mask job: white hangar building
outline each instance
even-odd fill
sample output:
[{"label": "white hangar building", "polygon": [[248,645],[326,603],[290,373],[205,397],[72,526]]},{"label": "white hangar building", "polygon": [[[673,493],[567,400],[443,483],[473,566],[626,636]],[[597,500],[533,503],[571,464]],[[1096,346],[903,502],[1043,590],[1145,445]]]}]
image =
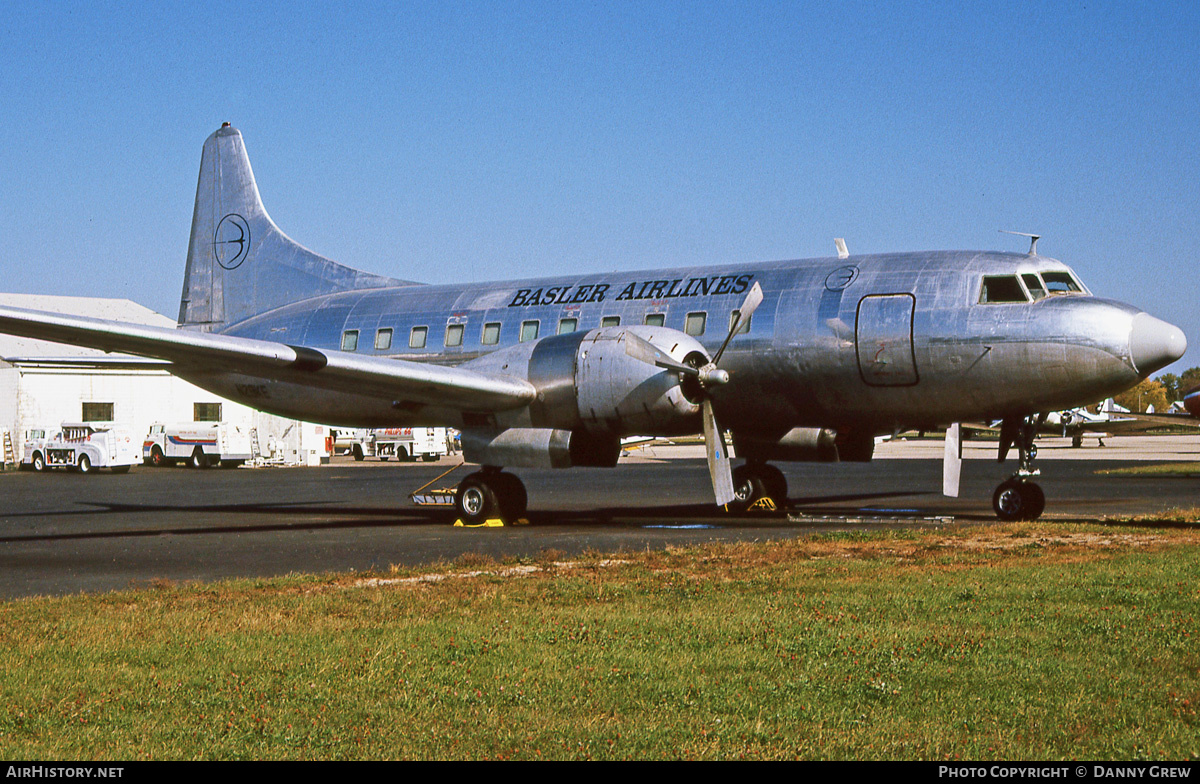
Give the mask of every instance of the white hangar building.
[{"label": "white hangar building", "polygon": [[[197,421],[226,421],[245,430],[255,429],[262,457],[284,464],[316,464],[329,458],[325,440],[328,428],[266,414],[217,396],[167,373],[157,361],[108,354],[96,350],[0,334],[0,440],[8,430],[17,461],[21,459],[21,449],[26,431],[36,428],[55,430],[62,422],[112,422],[143,438],[152,423],[176,424]],[[175,321],[129,300],[14,294],[0,294],[0,305],[70,314],[170,328],[175,327]]]}]

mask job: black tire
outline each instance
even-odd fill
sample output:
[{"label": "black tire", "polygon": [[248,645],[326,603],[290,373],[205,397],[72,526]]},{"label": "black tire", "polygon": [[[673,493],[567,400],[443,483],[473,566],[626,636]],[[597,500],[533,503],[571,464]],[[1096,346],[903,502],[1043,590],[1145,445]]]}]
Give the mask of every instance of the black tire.
[{"label": "black tire", "polygon": [[502,517],[501,509],[497,495],[490,484],[480,473],[468,475],[459,485],[455,500],[456,509],[462,522],[467,525],[479,525],[490,519]]},{"label": "black tire", "polygon": [[40,473],[46,471],[46,465],[44,457],[41,452],[35,452],[32,458],[31,463],[32,471]]},{"label": "black tire", "polygon": [[356,444],[352,447],[354,461],[360,462],[364,460],[364,454],[360,445]]},{"label": "black tire", "polygon": [[77,460],[76,469],[80,474],[88,474],[92,472],[92,468],[90,458],[85,454],[80,454]]},{"label": "black tire", "polygon": [[744,464],[733,469],[732,475],[735,498],[727,505],[727,509],[732,512],[743,512],[747,510],[756,502],[763,498],[768,496],[767,486],[762,473],[750,464]]},{"label": "black tire", "polygon": [[149,461],[149,465],[156,467],[164,467],[168,465],[168,461],[162,451],[158,446],[153,446]]},{"label": "black tire", "polygon": [[188,465],[193,468],[204,469],[209,467],[209,460],[206,454],[198,447],[193,452],[189,460]]},{"label": "black tire", "polygon": [[993,509],[999,519],[1008,522],[1024,519],[1023,515],[1027,514],[1028,498],[1022,488],[1022,483],[1011,479],[1000,484],[993,493]]},{"label": "black tire", "polygon": [[526,488],[519,478],[512,474],[504,473],[497,473],[489,477],[497,494],[502,514],[502,519],[506,522],[513,522],[525,516],[527,509],[528,497]]},{"label": "black tire", "polygon": [[1043,512],[1045,507],[1045,495],[1039,485],[1031,482],[1021,483],[1021,491],[1025,505],[1024,515],[1021,519],[1033,521],[1039,518]]},{"label": "black tire", "polygon": [[768,495],[777,509],[782,509],[787,505],[788,495],[787,479],[778,467],[768,464],[763,464],[761,468]]}]

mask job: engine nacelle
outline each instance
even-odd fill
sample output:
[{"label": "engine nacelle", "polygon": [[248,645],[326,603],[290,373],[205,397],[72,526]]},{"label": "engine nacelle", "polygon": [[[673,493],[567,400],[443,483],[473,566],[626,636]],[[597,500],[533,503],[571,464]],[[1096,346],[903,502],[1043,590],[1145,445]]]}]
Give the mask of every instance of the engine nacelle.
[{"label": "engine nacelle", "polygon": [[543,428],[511,428],[500,431],[463,431],[461,438],[464,459],[470,463],[507,467],[536,468],[600,467],[612,467],[616,465],[620,452],[620,439],[615,436],[577,431]]},{"label": "engine nacelle", "polygon": [[734,431],[733,436],[735,451],[737,456],[751,460],[763,461],[822,462],[838,462],[839,452],[836,440],[838,434],[830,429],[816,428],[795,428],[779,437],[766,437],[756,434],[748,434]]},{"label": "engine nacelle", "polygon": [[673,435],[694,433],[700,430],[699,396],[680,380],[680,374],[627,354],[627,335],[632,334],[647,341],[677,361],[700,366],[709,358],[699,341],[677,330],[639,325],[626,327],[609,327],[547,337],[527,345],[520,345],[482,357],[463,366],[474,370],[515,375],[523,374],[539,391],[524,421],[500,421],[499,426],[578,431],[615,435]]}]

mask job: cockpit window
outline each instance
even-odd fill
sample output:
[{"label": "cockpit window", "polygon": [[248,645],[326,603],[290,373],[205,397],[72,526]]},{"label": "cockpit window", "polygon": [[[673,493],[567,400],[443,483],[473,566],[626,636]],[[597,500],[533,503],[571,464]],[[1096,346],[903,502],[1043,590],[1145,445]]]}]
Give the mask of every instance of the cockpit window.
[{"label": "cockpit window", "polygon": [[1047,291],[1051,295],[1077,293],[1082,293],[1082,289],[1078,283],[1069,272],[1062,271],[1046,271],[1041,274],[1046,284]]},{"label": "cockpit window", "polygon": [[1048,295],[1040,277],[1034,273],[1026,273],[1021,275],[1023,281],[1030,294],[1036,302]]},{"label": "cockpit window", "polygon": [[985,304],[1006,303],[1020,303],[1029,301],[1015,274],[1006,276],[984,276],[980,302]]}]

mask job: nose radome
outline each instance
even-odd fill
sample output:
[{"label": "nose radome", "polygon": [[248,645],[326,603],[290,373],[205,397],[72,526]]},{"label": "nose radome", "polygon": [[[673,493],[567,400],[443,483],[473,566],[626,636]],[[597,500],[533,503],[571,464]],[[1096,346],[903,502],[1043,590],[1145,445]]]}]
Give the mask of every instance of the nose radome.
[{"label": "nose radome", "polygon": [[1181,329],[1143,312],[1137,314],[1133,319],[1130,334],[1130,358],[1139,374],[1145,376],[1181,358],[1187,349],[1187,341]]}]

